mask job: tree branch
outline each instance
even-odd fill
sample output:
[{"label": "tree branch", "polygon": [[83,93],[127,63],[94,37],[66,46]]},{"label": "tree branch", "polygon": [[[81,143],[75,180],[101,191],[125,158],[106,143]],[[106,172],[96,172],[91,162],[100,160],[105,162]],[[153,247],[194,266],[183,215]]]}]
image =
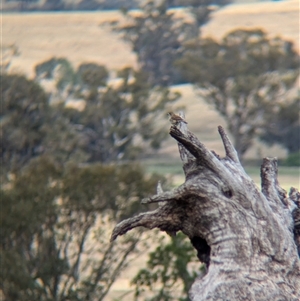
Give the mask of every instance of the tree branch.
[{"label": "tree branch", "polygon": [[109,278],[107,285],[103,292],[102,292],[100,296],[97,294],[98,296],[96,297],[100,299],[98,300],[103,300],[104,298],[108,293],[111,287],[114,283],[120,272],[127,258],[134,249],[137,243],[137,241],[136,241],[131,244],[131,245],[122,256],[122,257],[119,263],[115,269],[114,270],[112,274]]},{"label": "tree branch", "polygon": [[294,209],[293,207],[292,215],[294,223],[294,239],[297,246],[298,254],[300,258],[300,194],[298,190],[292,187],[290,190],[289,194],[289,198],[295,205]]},{"label": "tree branch", "polygon": [[172,204],[174,203],[167,203],[161,207],[160,207],[153,211],[149,212],[141,213],[134,217],[125,220],[119,223],[114,229],[111,238],[111,242],[115,240],[119,236],[124,234],[130,230],[134,228],[141,226],[150,229],[157,228],[168,233],[175,233],[181,229],[182,221],[184,217],[180,215],[181,211]]},{"label": "tree branch", "polygon": [[163,192],[160,193],[151,197],[142,199],[141,203],[144,204],[152,203],[163,202],[180,201],[189,198],[191,195],[191,191],[187,188],[185,184],[180,185],[178,188],[171,191]]},{"label": "tree branch", "polygon": [[170,129],[170,135],[176,140],[184,146],[195,158],[199,162],[203,165],[208,167],[215,171],[219,171],[218,164],[218,160],[213,153],[206,148],[197,138],[196,142],[190,135],[188,136],[183,134],[177,127],[173,126]]},{"label": "tree branch", "polygon": [[280,187],[278,181],[277,177],[278,173],[277,162],[277,158],[264,158],[263,163],[261,167],[261,180],[262,192],[270,202],[276,203],[276,205],[281,206],[278,208],[282,208],[282,205],[287,206],[286,193],[286,191]]},{"label": "tree branch", "polygon": [[224,148],[226,153],[226,157],[236,163],[240,164],[240,163],[237,152],[234,147],[232,143],[227,135],[224,130],[222,126],[218,126],[218,130],[220,135],[223,142]]}]

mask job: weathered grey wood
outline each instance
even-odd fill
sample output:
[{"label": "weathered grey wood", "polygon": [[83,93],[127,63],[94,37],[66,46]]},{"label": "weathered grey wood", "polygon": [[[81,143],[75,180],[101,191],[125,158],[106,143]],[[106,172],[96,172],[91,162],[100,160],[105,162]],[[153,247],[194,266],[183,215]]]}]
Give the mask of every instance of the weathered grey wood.
[{"label": "weathered grey wood", "polygon": [[141,226],[151,229],[156,227],[169,233],[175,233],[180,230],[189,237],[198,254],[198,258],[207,265],[207,274],[202,278],[197,278],[190,290],[190,299],[194,301],[239,300],[256,301],[279,300],[300,301],[300,265],[298,253],[300,249],[300,194],[296,189],[292,188],[289,195],[279,186],[277,178],[277,158],[265,158],[261,168],[262,190],[260,191],[252,180],[245,172],[240,162],[236,151],[222,127],[218,128],[226,154],[224,158],[207,149],[204,144],[200,142],[194,134],[188,131],[186,125],[181,123],[177,126],[171,126],[170,135],[177,141],[186,177],[185,183],[172,191],[163,192],[161,186],[157,186],[157,194],[147,199],[142,200],[143,203],[162,202],[159,208],[151,212],[144,213],[119,223],[113,231],[112,240],[132,229]]}]

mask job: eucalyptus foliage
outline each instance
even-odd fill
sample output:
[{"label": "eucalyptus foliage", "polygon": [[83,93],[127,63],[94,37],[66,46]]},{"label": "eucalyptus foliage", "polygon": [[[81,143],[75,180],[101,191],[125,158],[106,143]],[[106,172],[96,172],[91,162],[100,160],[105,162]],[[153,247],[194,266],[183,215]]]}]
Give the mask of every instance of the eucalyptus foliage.
[{"label": "eucalyptus foliage", "polygon": [[[146,73],[148,82],[152,85],[161,85],[166,86],[183,82],[184,78],[174,62],[182,56],[184,47],[184,43],[193,38],[197,38],[200,34],[200,27],[209,20],[212,4],[218,4],[223,5],[228,3],[228,0],[211,1],[213,0],[197,1],[147,1],[140,6],[141,13],[137,14],[127,13],[127,22],[116,24],[115,29],[123,34],[124,40],[131,45],[133,51],[136,53],[140,69]],[[169,8],[181,5],[182,10],[178,12]]]},{"label": "eucalyptus foliage", "polygon": [[205,271],[205,267],[197,260],[196,252],[186,237],[181,232],[169,240],[165,236],[160,239],[159,246],[152,252],[149,255],[146,268],[140,270],[131,282],[135,287],[135,300],[159,301],[172,300],[188,301],[188,292],[194,280],[198,274]]},{"label": "eucalyptus foliage", "polygon": [[142,169],[133,164],[118,166],[96,164],[92,166],[79,167],[74,164],[63,165],[59,164],[49,157],[40,156],[29,163],[22,171],[15,173],[13,178],[1,187],[2,228],[1,235],[1,288],[6,301],[75,300],[104,300],[111,286],[116,280],[121,270],[125,268],[133,257],[145,250],[145,246],[135,247],[140,235],[135,234],[119,243],[110,244],[108,240],[113,225],[118,221],[139,210],[138,200],[152,192],[158,179],[154,176],[150,177],[145,175]]},{"label": "eucalyptus foliage", "polygon": [[[151,151],[159,148],[167,133],[163,129],[162,125],[166,124],[166,114],[172,104],[179,98],[179,94],[162,87],[151,87],[147,82],[146,74],[128,67],[118,71],[115,78],[111,78],[108,70],[103,66],[92,63],[82,63],[76,71],[71,68],[67,69],[66,77],[63,76],[64,72],[57,74],[56,70],[65,70],[66,63],[64,59],[52,59],[36,66],[36,80],[42,83],[46,78],[51,80],[56,84],[57,90],[52,93],[51,98],[56,103],[64,103],[63,113],[77,131],[84,149],[89,156],[88,162],[110,162],[118,160],[132,159],[136,158],[144,151]],[[83,101],[83,109],[72,108],[68,107],[68,103],[76,104]],[[65,82],[64,87],[59,83]]]},{"label": "eucalyptus foliage", "polygon": [[177,67],[181,69],[187,80],[194,83],[201,97],[214,107],[226,121],[228,129],[233,136],[234,144],[241,158],[251,146],[255,137],[263,132],[267,126],[271,116],[276,115],[288,96],[288,92],[295,86],[295,82],[299,74],[299,56],[294,47],[293,43],[277,37],[272,39],[263,31],[259,29],[247,30],[237,29],[226,35],[220,42],[210,38],[193,40],[186,43],[183,57],[177,61]]}]

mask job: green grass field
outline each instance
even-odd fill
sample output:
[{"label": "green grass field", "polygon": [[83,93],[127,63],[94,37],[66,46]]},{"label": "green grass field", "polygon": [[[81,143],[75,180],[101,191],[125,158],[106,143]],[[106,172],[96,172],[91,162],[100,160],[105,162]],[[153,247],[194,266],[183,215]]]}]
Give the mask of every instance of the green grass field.
[{"label": "green grass field", "polygon": [[[162,159],[156,160],[146,160],[140,163],[145,168],[147,172],[152,173],[156,173],[165,176],[171,180],[174,186],[181,185],[184,181],[184,175],[181,162],[179,158],[177,160],[175,159],[164,161]],[[292,167],[280,166],[280,162],[279,160],[278,179],[281,187],[287,191],[292,187],[300,189],[300,171],[299,167]],[[252,166],[247,166],[246,164],[245,169],[246,173],[254,180],[256,184],[260,187],[261,183],[260,174],[260,165]]]}]

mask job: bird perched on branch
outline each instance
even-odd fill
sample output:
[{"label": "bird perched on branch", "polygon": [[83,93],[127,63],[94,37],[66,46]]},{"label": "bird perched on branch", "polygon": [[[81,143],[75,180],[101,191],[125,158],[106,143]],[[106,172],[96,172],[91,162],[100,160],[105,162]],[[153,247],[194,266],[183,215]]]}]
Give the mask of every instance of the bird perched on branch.
[{"label": "bird perched on branch", "polygon": [[169,120],[173,125],[177,125],[178,123],[182,122],[186,124],[188,123],[180,116],[172,112],[168,112]]}]

